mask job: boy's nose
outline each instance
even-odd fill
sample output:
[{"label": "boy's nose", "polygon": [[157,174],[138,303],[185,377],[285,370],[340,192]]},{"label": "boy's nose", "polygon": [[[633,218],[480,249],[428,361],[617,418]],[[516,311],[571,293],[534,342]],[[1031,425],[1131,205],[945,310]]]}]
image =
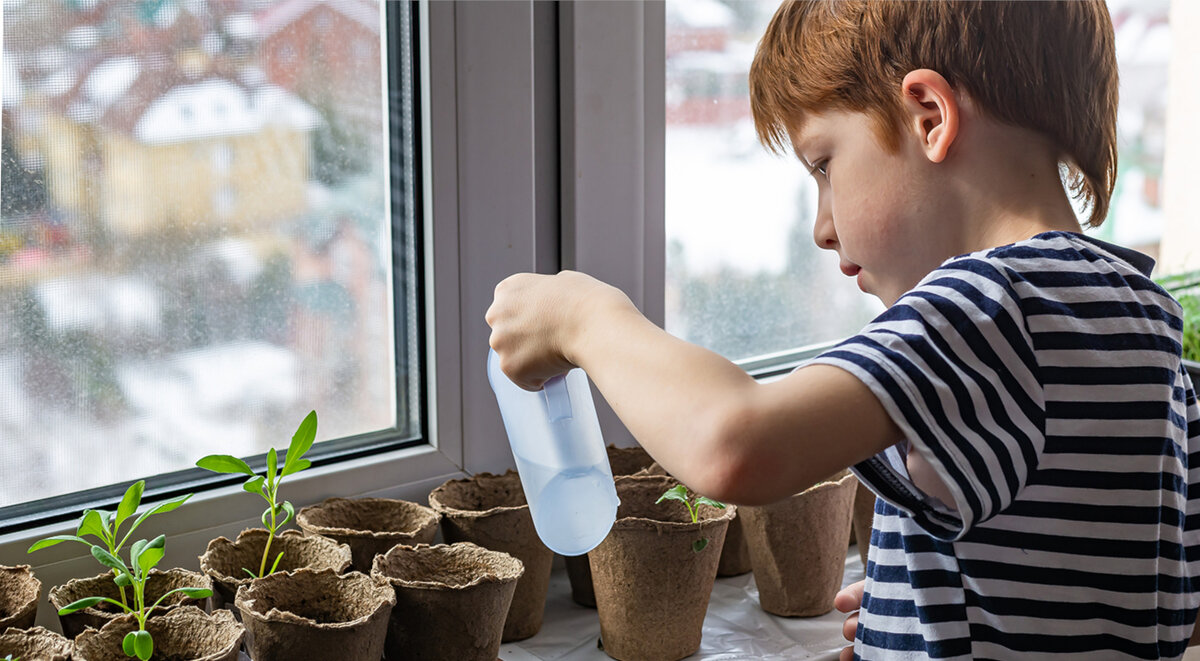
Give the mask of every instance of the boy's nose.
[{"label": "boy's nose", "polygon": [[814,223],[813,234],[813,240],[820,249],[835,250],[838,244],[837,237],[831,215],[819,210]]}]

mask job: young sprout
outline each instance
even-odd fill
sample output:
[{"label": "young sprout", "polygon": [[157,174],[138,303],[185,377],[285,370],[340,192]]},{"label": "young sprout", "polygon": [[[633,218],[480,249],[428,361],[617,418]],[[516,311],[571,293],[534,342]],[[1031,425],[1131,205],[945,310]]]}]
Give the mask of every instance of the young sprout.
[{"label": "young sprout", "polygon": [[[703,496],[696,496],[690,501],[688,497],[688,491],[684,485],[680,484],[675,486],[663,493],[655,503],[658,504],[665,500],[673,500],[680,501],[687,507],[692,523],[697,523],[699,514],[699,504],[706,504],[719,509],[725,509],[724,504]],[[698,553],[706,547],[709,540],[705,538],[700,538],[692,543],[693,552]]]},{"label": "young sprout", "polygon": [[278,466],[277,450],[273,447],[267,452],[267,469],[265,475],[258,475],[241,459],[228,455],[210,455],[198,460],[197,466],[217,473],[244,474],[250,476],[243,486],[244,491],[260,495],[269,505],[260,518],[269,532],[257,575],[249,569],[243,568],[251,577],[258,578],[275,572],[283,556],[281,551],[275,558],[268,573],[267,561],[270,556],[271,545],[278,530],[282,529],[295,515],[294,506],[288,501],[278,502],[278,490],[283,477],[307,469],[312,463],[303,457],[314,444],[318,420],[315,411],[311,411],[302,422],[293,437],[286,453],[283,467]]},{"label": "young sprout", "polygon": [[123,652],[130,657],[135,656],[142,661],[148,661],[153,653],[153,640],[145,625],[151,613],[167,596],[179,592],[192,599],[211,597],[212,591],[206,588],[177,588],[163,594],[154,604],[147,606],[145,598],[145,587],[151,569],[157,565],[164,555],[165,536],[161,535],[150,541],[144,539],[133,542],[130,553],[130,561],[128,565],[118,556],[97,545],[91,545],[91,554],[102,564],[112,569],[117,575],[115,580],[120,587],[132,587],[134,602],[133,607],[106,597],[90,597],[78,600],[60,609],[58,615],[66,615],[95,605],[101,602],[107,602],[119,607],[128,613],[133,613],[138,623],[138,630],[127,633],[122,642]]},{"label": "young sprout", "polygon": [[[166,501],[141,513],[137,516],[124,534],[120,534],[120,526],[138,512],[146,482],[142,480],[135,483],[128,488],[115,511],[95,510],[86,510],[82,516],[75,535],[59,535],[46,538],[35,543],[28,549],[27,554],[68,541],[77,542],[89,547],[94,545],[84,537],[91,537],[99,540],[110,555],[119,556],[122,549],[142,522],[152,515],[173,511],[186,502],[193,494],[188,494]],[[119,586],[121,605],[127,605],[124,586]],[[118,573],[114,570],[114,578]]]}]

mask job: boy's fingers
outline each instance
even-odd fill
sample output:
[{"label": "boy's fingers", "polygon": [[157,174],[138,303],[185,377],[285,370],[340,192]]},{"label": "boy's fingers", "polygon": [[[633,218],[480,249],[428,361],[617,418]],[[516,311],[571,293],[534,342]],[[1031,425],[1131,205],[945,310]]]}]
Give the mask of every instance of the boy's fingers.
[{"label": "boy's fingers", "polygon": [[853,661],[854,655],[853,646],[846,646],[840,653],[839,657],[839,661]]},{"label": "boy's fingers", "polygon": [[855,638],[859,617],[857,613],[855,613],[847,617],[843,624],[842,630],[843,636],[846,640],[853,642]]},{"label": "boy's fingers", "polygon": [[835,595],[834,605],[837,610],[844,613],[848,613],[859,609],[862,603],[865,586],[865,581],[858,581],[844,588]]}]

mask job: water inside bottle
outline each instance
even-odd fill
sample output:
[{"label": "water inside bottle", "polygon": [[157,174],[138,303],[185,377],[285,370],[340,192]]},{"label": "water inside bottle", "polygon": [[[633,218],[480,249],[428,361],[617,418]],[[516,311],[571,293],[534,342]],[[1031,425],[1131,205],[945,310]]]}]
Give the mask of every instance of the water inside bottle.
[{"label": "water inside bottle", "polygon": [[588,466],[553,467],[531,461],[519,455],[514,454],[538,535],[549,548],[557,553],[568,556],[582,555],[598,545],[607,535],[613,523],[617,504],[611,496],[613,479],[605,461]]}]

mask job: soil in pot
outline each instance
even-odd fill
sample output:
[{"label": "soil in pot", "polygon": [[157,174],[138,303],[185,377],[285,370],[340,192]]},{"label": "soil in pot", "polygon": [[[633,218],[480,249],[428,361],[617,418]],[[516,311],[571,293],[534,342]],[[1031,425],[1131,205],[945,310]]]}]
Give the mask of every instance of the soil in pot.
[{"label": "soil in pot", "polygon": [[389,621],[385,652],[388,661],[494,661],[498,655],[505,621],[518,581],[524,570],[520,561],[508,554],[489,550],[471,543],[461,542],[449,545],[397,546],[375,559],[371,576],[388,581],[395,589],[396,603]]},{"label": "soil in pot", "polygon": [[[49,593],[49,601],[56,611],[80,599],[96,596],[105,597],[119,601],[121,597],[112,572],[91,577],[71,580],[65,584],[53,587]],[[162,595],[177,588],[190,587],[212,589],[213,583],[209,577],[200,573],[179,568],[175,568],[167,571],[151,570],[146,586],[147,605],[154,604]],[[73,639],[89,627],[99,629],[112,620],[124,615],[124,611],[111,604],[102,603],[67,615],[60,615],[59,619],[64,635]],[[182,604],[191,604],[202,608],[206,599],[189,599],[179,592],[167,597],[155,612],[158,613]],[[127,603],[132,606],[133,591],[128,587],[125,591]]]},{"label": "soil in pot", "polygon": [[34,625],[38,603],[41,597],[41,583],[33,574],[29,565],[20,565],[16,566],[0,566],[0,631],[10,627],[21,628],[28,628]]},{"label": "soil in pot", "polygon": [[[264,548],[269,534],[266,529],[248,529],[242,531],[234,542],[222,537],[211,540],[200,560],[201,570],[212,578],[214,592],[211,598],[213,608],[232,608],[238,588],[254,579],[243,570],[248,569],[257,573],[260,567]],[[271,545],[271,563],[277,554],[284,553],[276,571],[289,571],[301,568],[332,569],[339,573],[345,572],[351,566],[352,556],[349,546],[318,536],[307,536],[299,530],[288,530],[276,536]]]},{"label": "soil in pot", "polygon": [[332,569],[316,570],[305,568],[290,572],[278,572],[239,587],[235,603],[247,628],[249,655],[255,661],[297,661],[301,659],[351,661],[378,661],[382,657],[390,612],[396,602],[395,590],[386,582],[355,571],[342,575]]},{"label": "soil in pot", "polygon": [[69,661],[73,648],[73,643],[61,635],[41,627],[32,628],[9,628],[0,635],[0,659],[10,655],[23,661]]},{"label": "soil in pot", "polygon": [[762,608],[772,614],[791,617],[819,616],[832,610],[834,596],[841,585],[851,524],[857,481],[848,471],[772,505],[739,508],[742,519]]},{"label": "soil in pot", "polygon": [[470,542],[491,550],[507,553],[521,561],[525,570],[517,585],[504,627],[503,642],[527,639],[536,634],[541,628],[552,562],[554,554],[538,539],[517,471],[510,471],[502,475],[480,473],[470,478],[446,481],[429,495],[430,505],[442,515],[441,525],[444,539],[447,543]]},{"label": "soil in pot", "polygon": [[[209,614],[194,606],[186,605],[147,620],[146,627],[154,639],[154,653],[150,661],[237,661],[245,630],[229,611],[221,609]],[[89,629],[76,638],[73,659],[77,661],[130,661],[122,649],[122,642],[126,634],[137,629],[137,622],[133,615],[126,615],[108,622],[101,630]]]},{"label": "soil in pot", "polygon": [[867,559],[873,522],[876,495],[859,481],[854,499],[852,536],[857,546],[864,572],[867,566]]},{"label": "soil in pot", "polygon": [[433,509],[412,502],[381,498],[362,498],[358,499],[330,498],[317,505],[305,507],[297,514],[297,525],[309,535],[318,535],[349,546],[351,550],[353,569],[363,573],[370,573],[375,556],[386,552],[397,544],[412,545],[433,543],[440,517]]},{"label": "soil in pot", "polygon": [[[655,504],[659,497],[678,482],[667,476],[628,476],[616,478],[617,492],[621,502],[613,529],[603,543],[589,553],[604,651],[613,658],[625,661],[674,661],[694,653],[700,646],[703,623],[729,522],[737,509],[728,505],[724,510],[700,504],[698,522],[693,524],[684,504],[673,501]],[[693,551],[693,542],[703,538],[709,541],[699,552]]]}]

